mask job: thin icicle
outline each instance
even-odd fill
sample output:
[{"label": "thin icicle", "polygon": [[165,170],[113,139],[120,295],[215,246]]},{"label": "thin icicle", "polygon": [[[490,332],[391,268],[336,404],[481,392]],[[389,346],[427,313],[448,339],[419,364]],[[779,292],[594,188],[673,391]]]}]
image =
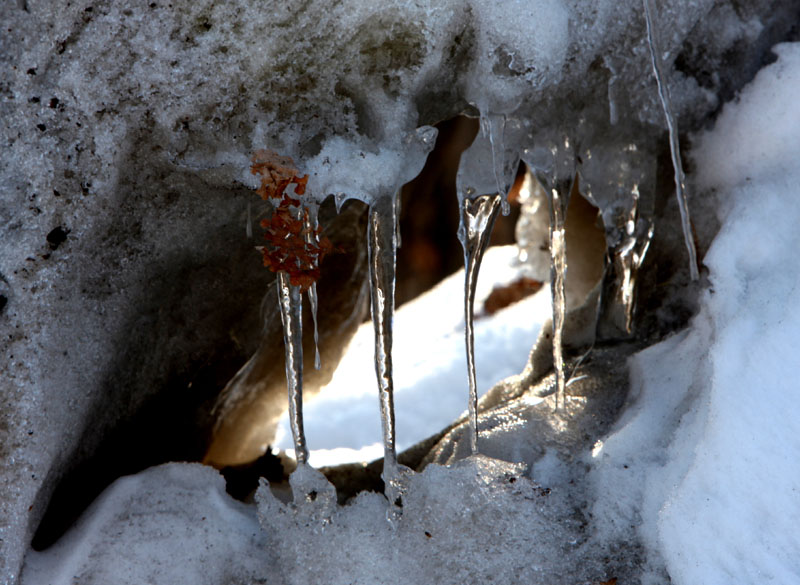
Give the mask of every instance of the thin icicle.
[{"label": "thin icicle", "polygon": [[643,0],[648,40],[653,71],[657,82],[660,99],[669,131],[670,149],[674,170],[674,178],[680,213],[685,244],[689,257],[691,280],[697,280],[699,276],[696,253],[691,228],[691,223],[685,186],[685,177],[682,165],[677,125],[671,105],[671,99],[668,85],[664,74],[661,54],[653,18],[654,9],[653,0]]},{"label": "thin icicle", "polygon": [[569,195],[568,186],[563,185],[561,189],[567,195],[562,195],[557,187],[550,189],[550,241],[551,263],[551,283],[553,334],[553,356],[555,379],[555,409],[559,409],[559,403],[565,403],[565,375],[562,340],[566,309],[566,299],[565,286],[567,265],[566,258],[565,221]]},{"label": "thin icicle", "polygon": [[314,366],[316,370],[320,370],[321,366],[321,360],[319,348],[318,319],[318,303],[317,284],[313,283],[307,292],[313,323],[313,334],[315,349],[315,359]]},{"label": "thin icicle", "polygon": [[299,286],[291,285],[289,276],[285,271],[280,271],[276,280],[278,292],[281,316],[283,326],[286,362],[285,366],[287,382],[289,403],[289,419],[294,441],[295,455],[298,465],[305,464],[308,460],[308,453],[303,426],[302,403],[303,368],[302,325],[302,295]]},{"label": "thin icicle", "polygon": [[478,397],[474,351],[474,302],[478,276],[482,259],[489,242],[492,229],[505,196],[499,193],[492,195],[482,195],[474,199],[464,199],[461,203],[461,223],[458,235],[464,248],[465,268],[465,330],[469,388],[470,445],[473,454],[478,453],[478,434],[477,409]]},{"label": "thin icicle", "polygon": [[[313,334],[315,349],[315,359],[314,366],[317,371],[321,368],[321,361],[319,347],[318,318],[318,303],[317,284],[315,281],[307,291],[313,324]],[[319,238],[317,232],[318,224],[317,209],[315,205],[308,208],[309,212],[305,220],[306,240],[310,243],[319,244]]]},{"label": "thin icicle", "polygon": [[401,231],[400,226],[401,204],[401,192],[398,192],[393,200],[394,208],[393,212],[395,221],[395,231],[396,249],[399,249],[402,245]]},{"label": "thin icicle", "polygon": [[376,198],[369,211],[368,244],[371,302],[371,311],[375,334],[375,363],[378,386],[384,450],[384,463],[383,476],[386,496],[392,505],[401,505],[405,487],[402,477],[402,468],[397,464],[393,392],[392,353],[392,325],[393,321],[396,265],[396,207],[393,197],[384,197]]},{"label": "thin icicle", "polygon": [[550,216],[550,231],[551,279],[553,341],[552,348],[555,379],[555,409],[558,410],[560,403],[565,403],[565,394],[566,380],[562,341],[566,309],[566,272],[567,268],[565,232],[564,228],[569,200],[575,175],[575,162],[574,147],[567,136],[561,136],[547,148],[526,149],[523,154],[526,163],[537,171],[537,176],[548,197]]}]

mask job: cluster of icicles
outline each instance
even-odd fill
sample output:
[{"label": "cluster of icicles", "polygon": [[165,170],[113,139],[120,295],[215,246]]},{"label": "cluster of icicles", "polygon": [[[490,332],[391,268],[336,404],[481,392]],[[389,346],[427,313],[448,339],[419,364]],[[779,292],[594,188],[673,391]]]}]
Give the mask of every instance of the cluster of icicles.
[{"label": "cluster of icicles", "polygon": [[[598,304],[598,330],[604,317],[617,320],[617,328],[630,332],[635,274],[644,257],[653,232],[653,223],[638,187],[648,180],[645,159],[648,155],[637,148],[634,127],[617,122],[603,128],[589,128],[585,118],[579,119],[570,131],[537,132],[535,142],[530,124],[504,115],[481,115],[479,134],[461,158],[457,179],[460,219],[458,235],[464,249],[465,275],[464,313],[469,392],[469,432],[472,454],[478,453],[478,397],[474,356],[473,307],[479,270],[497,214],[508,209],[507,199],[521,159],[543,187],[549,201],[554,384],[556,412],[565,399],[566,374],[562,345],[566,305],[565,285],[566,263],[565,219],[573,182],[580,176],[581,192],[601,210],[606,228],[607,249],[606,270]],[[383,476],[387,500],[395,505],[402,498],[410,471],[398,463],[395,444],[392,361],[392,327],[394,307],[396,251],[400,240],[398,225],[398,197],[400,187],[419,172],[435,142],[436,129],[424,126],[405,138],[406,163],[394,179],[393,187],[372,197],[368,222],[368,243],[371,313],[375,336],[375,357],[384,451]],[[292,285],[287,274],[280,272],[277,282],[284,335],[290,422],[298,466],[308,466],[308,451],[303,428],[302,403],[303,374],[302,339],[302,295],[300,287]],[[696,255],[691,235],[677,131],[652,22],[653,0],[643,0],[653,68],[669,133],[676,188],[692,280],[698,277]],[[610,157],[597,156],[585,145],[601,133],[603,142],[612,145]],[[307,290],[314,320],[316,342],[316,285]],[[309,233],[316,227],[316,214],[312,212]],[[612,304],[618,316],[608,317]]]}]

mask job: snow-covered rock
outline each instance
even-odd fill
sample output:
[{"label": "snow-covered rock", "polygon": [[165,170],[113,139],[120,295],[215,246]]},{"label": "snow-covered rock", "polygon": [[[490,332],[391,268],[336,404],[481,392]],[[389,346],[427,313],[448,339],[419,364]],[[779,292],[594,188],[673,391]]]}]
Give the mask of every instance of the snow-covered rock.
[{"label": "snow-covered rock", "polygon": [[[174,393],[197,409],[213,398],[196,391],[200,372],[212,389],[245,360],[258,343],[260,298],[269,280],[243,233],[253,182],[247,172],[250,153],[265,146],[295,157],[322,198],[326,165],[355,156],[362,162],[338,171],[337,180],[357,195],[393,159],[408,133],[461,112],[515,115],[542,126],[569,124],[579,114],[633,120],[652,131],[651,145],[663,127],[639,2],[430,2],[281,3],[160,1],[127,3],[25,0],[0,6],[0,139],[0,494],[0,582],[15,583],[32,537],[59,482],[106,443],[110,435],[151,397]],[[749,580],[756,566],[779,581],[796,575],[797,543],[785,529],[797,516],[786,494],[797,488],[790,475],[774,475],[798,448],[791,432],[793,406],[779,390],[792,376],[785,368],[797,315],[782,301],[793,294],[792,257],[778,254],[793,249],[792,145],[787,113],[774,124],[742,122],[766,111],[792,91],[793,52],[785,48],[783,58],[760,76],[754,88],[772,86],[772,98],[752,90],[737,108],[728,108],[696,157],[698,187],[715,188],[726,226],[709,258],[714,294],[706,298],[693,330],[659,348],[657,364],[696,382],[680,407],[693,414],[651,429],[658,442],[651,452],[671,484],[637,499],[635,485],[627,508],[651,551],[658,551],[674,582]],[[793,2],[663,2],[658,17],[675,107],[685,128],[699,124],[761,66],[770,45],[798,22]],[[177,530],[191,519],[171,513],[192,500],[197,511],[222,498],[215,529],[251,539],[252,514],[223,499],[219,481],[206,470],[150,471],[144,479],[122,480],[58,549],[76,564],[58,568],[54,550],[29,556],[28,581],[36,583],[48,564],[67,581],[129,552],[144,563],[153,548],[129,548],[146,524],[165,535],[162,547],[178,546]],[[414,497],[455,485],[479,498],[497,489],[498,510],[507,515],[525,495],[500,489],[495,471],[484,471],[489,491],[453,472],[431,467]],[[169,503],[140,526],[117,515],[144,509],[126,494],[157,492],[160,483]],[[765,527],[741,538],[717,522],[728,501]],[[598,486],[607,485],[602,466],[617,469],[626,427],[622,425],[602,451],[612,459],[597,464]],[[634,376],[635,402],[623,423],[651,408],[647,375]],[[353,530],[384,521],[378,496],[363,496],[359,505],[371,508],[373,520],[353,521]],[[87,556],[74,551],[116,532],[123,535]],[[687,369],[680,356],[695,365],[695,348],[706,348],[710,360]],[[368,558],[348,536],[342,556]],[[660,471],[647,464],[636,476],[657,483]],[[722,544],[705,556],[690,547],[714,540]],[[786,502],[784,517],[773,519],[771,502]],[[699,509],[697,494],[713,488],[715,496]],[[752,402],[751,383],[764,389],[765,400]],[[266,579],[244,569],[232,579]],[[527,571],[518,555],[503,566]],[[662,226],[670,225],[669,208],[657,214]],[[724,440],[733,434],[749,439],[744,445]],[[481,565],[475,574],[491,575],[493,565]],[[140,444],[160,436],[154,425]],[[513,543],[521,528],[508,521]],[[681,247],[675,247],[674,264],[682,265]],[[783,460],[771,448],[777,444],[787,451]],[[388,566],[401,575],[408,562]],[[747,154],[727,153],[735,143]],[[409,526],[423,521],[410,511]],[[690,398],[706,410],[688,409]],[[588,570],[580,578],[605,578]],[[741,183],[741,169],[754,168]]]}]

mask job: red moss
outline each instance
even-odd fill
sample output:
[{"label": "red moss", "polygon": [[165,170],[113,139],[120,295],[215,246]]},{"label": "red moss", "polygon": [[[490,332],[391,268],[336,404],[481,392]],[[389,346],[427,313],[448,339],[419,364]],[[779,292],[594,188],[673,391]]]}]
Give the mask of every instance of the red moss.
[{"label": "red moss", "polygon": [[[308,176],[300,177],[293,160],[270,150],[259,150],[253,156],[251,170],[252,174],[260,176],[261,182],[257,192],[263,199],[272,201],[275,207],[271,218],[262,221],[261,225],[265,230],[266,245],[259,248],[263,256],[264,266],[275,272],[284,271],[289,275],[291,284],[297,286],[304,292],[320,278],[320,264],[325,256],[335,251],[329,239],[322,234],[320,226],[313,229],[309,226],[309,212],[298,197],[305,193]],[[286,192],[290,185],[294,185],[293,195]]]}]

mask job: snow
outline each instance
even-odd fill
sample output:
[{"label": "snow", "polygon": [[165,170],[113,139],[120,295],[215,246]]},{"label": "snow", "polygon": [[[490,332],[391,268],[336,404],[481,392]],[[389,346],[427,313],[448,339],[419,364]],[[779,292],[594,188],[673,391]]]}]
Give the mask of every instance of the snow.
[{"label": "snow", "polygon": [[[754,83],[742,93],[741,102],[727,106],[717,125],[723,130],[706,135],[698,152],[701,179],[729,194],[725,222],[705,260],[711,271],[711,287],[704,305],[713,328],[709,353],[709,375],[702,400],[708,402],[708,414],[685,472],[659,515],[658,528],[666,559],[676,579],[685,582],[792,582],[800,579],[800,540],[796,528],[800,520],[800,468],[800,405],[794,397],[797,335],[800,330],[800,281],[795,254],[800,247],[800,171],[796,163],[800,145],[800,116],[792,105],[800,84],[800,45],[783,45],[776,49],[780,61],[761,72]],[[741,170],[714,180],[716,172],[730,164],[725,153],[732,137],[744,137],[733,162],[749,160],[745,177]]]},{"label": "snow", "polygon": [[225,493],[224,480],[212,469],[196,464],[168,464],[117,481],[94,503],[69,536],[43,554],[29,553],[28,564],[23,583],[77,583],[91,584],[112,583],[198,583],[202,584],[256,582],[269,571],[269,554],[264,533],[260,529],[253,509],[233,500]]},{"label": "snow", "polygon": [[[796,226],[800,218],[800,171],[796,163],[800,117],[790,113],[800,82],[800,45],[777,46],[779,62],[764,69],[734,104],[727,104],[714,129],[696,138],[693,153],[698,169],[697,184],[717,192],[725,222],[704,260],[710,271],[710,287],[690,329],[638,355],[632,362],[633,386],[641,391],[618,430],[603,443],[597,477],[600,489],[642,493],[641,528],[651,546],[661,551],[673,583],[791,583],[800,580],[800,539],[795,528],[800,520],[800,422],[800,405],[794,397],[793,373],[800,318],[800,276],[794,256],[800,242]],[[617,509],[632,502],[599,502],[597,511],[610,523],[636,516],[635,511]]]},{"label": "snow", "polygon": [[[395,314],[393,348],[397,447],[401,451],[436,433],[461,415],[467,408],[468,389],[464,343],[464,317],[462,299],[464,283],[463,269],[449,277],[426,294],[400,307]],[[304,423],[310,451],[310,463],[315,466],[371,460],[382,456],[377,390],[373,364],[374,334],[371,322],[359,328],[332,379],[304,408]],[[479,390],[482,394],[497,381],[520,372],[525,365],[530,349],[550,311],[549,288],[545,286],[537,293],[488,317],[480,317],[484,301],[495,287],[507,284],[519,276],[518,250],[515,245],[488,249],[481,269],[476,296],[476,312],[479,316],[475,323],[476,363]],[[275,446],[292,454],[292,438],[286,414],[279,424]]]},{"label": "snow", "polygon": [[[800,246],[800,169],[796,166],[800,121],[787,113],[800,86],[800,45],[778,46],[779,61],[765,68],[734,104],[727,104],[714,129],[694,138],[695,183],[717,199],[724,224],[705,259],[711,283],[689,328],[631,357],[631,387],[626,410],[611,433],[571,463],[551,450],[538,459],[529,478],[523,466],[482,457],[470,458],[448,468],[433,464],[412,478],[401,518],[388,523],[386,502],[379,494],[363,493],[346,507],[299,502],[295,508],[278,502],[264,486],[257,497],[262,531],[255,528],[254,507],[235,503],[223,493],[221,479],[211,470],[193,465],[168,465],[117,481],[65,538],[49,551],[27,554],[23,584],[98,583],[187,582],[352,583],[597,582],[624,575],[627,561],[638,560],[641,582],[674,584],[791,583],[800,580],[800,497],[800,403],[794,397],[797,335],[800,330],[800,278],[795,255]],[[449,419],[462,411],[466,384],[461,350],[461,305],[451,300],[461,285],[459,275],[397,313],[398,420],[402,439],[412,441],[411,424],[429,424],[419,412],[451,408]],[[517,345],[527,348],[536,329],[515,329],[514,323],[546,304],[541,293],[477,325],[478,372],[485,380],[502,372],[495,362],[508,358],[509,339],[527,337]],[[371,396],[375,439],[379,437],[370,359],[358,357],[363,373],[351,371],[365,341],[356,339],[342,367],[353,391],[337,403],[331,394],[337,379],[318,398],[321,415],[307,414],[310,444],[323,444],[313,435],[321,417],[354,408],[355,400]],[[329,426],[343,429],[331,446],[354,434],[351,448],[367,445],[366,418],[345,412]],[[493,266],[507,277],[511,266],[509,249],[490,250],[481,280],[482,295],[498,276],[489,274]],[[448,378],[453,394],[452,407],[430,403]],[[409,332],[424,322],[438,335],[414,336],[419,354],[411,353]],[[565,486],[585,462],[584,492]],[[613,543],[635,541],[637,534],[646,552],[618,550]],[[748,136],[730,151],[732,136]],[[590,523],[589,534],[579,526],[581,516]],[[574,506],[587,506],[576,518]]]},{"label": "snow", "polygon": [[[392,191],[418,171],[429,144],[408,146],[416,130],[466,111],[488,118],[501,112],[555,126],[586,112],[591,124],[611,111],[646,127],[653,142],[663,122],[650,74],[639,1],[587,3],[570,0],[502,1],[278,2],[179,0],[120,5],[56,0],[2,4],[0,107],[0,256],[2,384],[0,394],[0,583],[16,583],[23,556],[57,484],[155,393],[221,356],[221,340],[248,340],[265,280],[240,229],[249,194],[248,159],[254,149],[269,147],[296,158],[318,199],[331,192],[369,198],[372,191]],[[791,400],[798,316],[796,298],[798,111],[793,105],[800,75],[796,47],[783,46],[778,60],[722,112],[715,129],[694,139],[694,189],[719,208],[723,229],[706,259],[712,286],[690,328],[631,360],[631,401],[615,431],[569,461],[553,448],[518,454],[533,471],[478,458],[451,470],[433,465],[414,478],[401,525],[388,526],[384,501],[372,493],[330,514],[334,527],[305,526],[303,517],[279,507],[297,526],[264,515],[271,505],[262,491],[260,533],[254,509],[231,502],[215,472],[195,466],[170,465],[117,481],[60,543],[41,554],[27,550],[24,583],[231,582],[336,581],[553,581],[552,574],[571,583],[630,576],[675,583],[797,581],[797,404]],[[668,1],[659,7],[667,72],[679,118],[698,124],[762,62],[763,49],[797,20],[794,2]],[[437,299],[412,337],[437,363],[414,356],[394,368],[409,390],[397,413],[401,446],[440,429],[463,411],[466,394],[459,293]],[[478,325],[478,373],[482,390],[520,367],[539,322],[532,318],[547,301],[545,292]],[[356,438],[348,455],[362,460],[373,446],[365,420],[378,429],[374,377],[369,356],[359,363],[358,405],[332,401],[309,426],[311,445],[347,445],[340,430]],[[497,455],[529,448],[534,417],[501,419],[486,449]],[[328,443],[312,431],[351,409]],[[45,235],[58,225],[71,231],[58,251],[49,248]],[[456,538],[428,545],[427,519]],[[429,339],[418,335],[441,321],[442,331]],[[612,150],[602,136],[591,148]],[[306,547],[308,530],[319,536]]]}]

